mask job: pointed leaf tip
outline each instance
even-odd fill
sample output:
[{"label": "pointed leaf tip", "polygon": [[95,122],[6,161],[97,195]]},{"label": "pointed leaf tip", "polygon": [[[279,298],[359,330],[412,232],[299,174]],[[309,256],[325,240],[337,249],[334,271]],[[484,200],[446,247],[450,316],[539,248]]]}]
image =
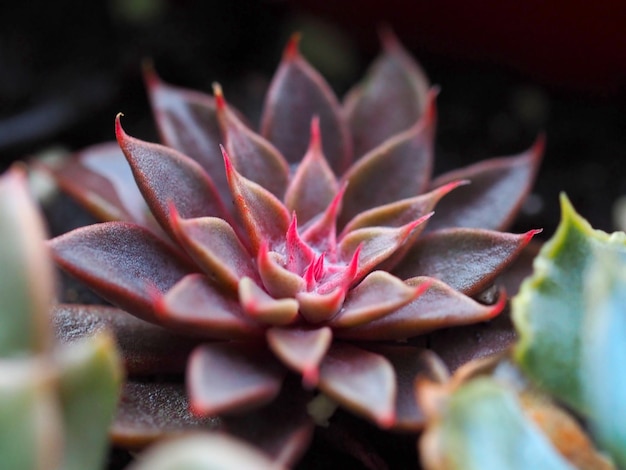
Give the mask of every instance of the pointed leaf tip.
[{"label": "pointed leaf tip", "polygon": [[283,60],[292,60],[299,55],[299,46],[301,38],[301,34],[302,33],[298,32],[293,33],[288,41],[283,53]]},{"label": "pointed leaf tip", "polygon": [[310,134],[311,134],[310,138],[309,151],[313,150],[317,150],[321,149],[321,135],[319,117],[318,115],[313,115],[311,122],[311,130]]},{"label": "pointed leaf tip", "polygon": [[144,58],[141,65],[144,82],[148,90],[154,89],[160,82],[160,79],[156,71],[152,58]]},{"label": "pointed leaf tip", "polygon": [[213,82],[212,85],[214,98],[215,98],[216,107],[218,111],[222,111],[226,108],[226,103],[221,85],[217,82]]}]

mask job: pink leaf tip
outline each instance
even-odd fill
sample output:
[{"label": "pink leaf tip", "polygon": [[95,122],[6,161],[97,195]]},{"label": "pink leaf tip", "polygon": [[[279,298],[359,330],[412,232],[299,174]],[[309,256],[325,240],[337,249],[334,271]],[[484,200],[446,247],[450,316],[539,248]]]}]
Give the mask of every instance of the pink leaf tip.
[{"label": "pink leaf tip", "polygon": [[537,229],[534,229],[530,230],[524,234],[524,238],[523,243],[525,245],[529,243],[534,236],[542,232],[544,230],[541,228]]},{"label": "pink leaf tip", "polygon": [[396,420],[396,415],[395,410],[391,410],[383,414],[381,414],[377,417],[376,421],[379,427],[383,429],[389,429],[395,424]]},{"label": "pink leaf tip", "polygon": [[121,112],[118,112],[115,119],[115,132],[116,138],[119,144],[120,142],[128,137],[121,125],[121,117],[125,115]]},{"label": "pink leaf tip", "polygon": [[217,110],[220,111],[224,110],[226,106],[226,104],[221,85],[217,82],[213,82],[212,86]]},{"label": "pink leaf tip", "polygon": [[321,149],[321,136],[319,116],[315,115],[311,121],[310,142],[309,146],[309,150],[317,150]]},{"label": "pink leaf tip", "polygon": [[295,59],[299,54],[299,45],[301,38],[301,33],[295,31],[291,36],[284,50],[283,55],[283,59],[287,61]]},{"label": "pink leaf tip", "polygon": [[160,78],[156,72],[154,64],[152,58],[145,58],[142,62],[142,73],[146,86],[149,90],[153,89],[160,84]]}]

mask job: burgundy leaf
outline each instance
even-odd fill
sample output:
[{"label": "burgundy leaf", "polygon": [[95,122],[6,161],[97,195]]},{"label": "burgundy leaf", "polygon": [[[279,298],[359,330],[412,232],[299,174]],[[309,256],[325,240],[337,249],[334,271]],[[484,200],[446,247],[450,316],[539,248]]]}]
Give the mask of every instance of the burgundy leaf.
[{"label": "burgundy leaf", "polygon": [[352,327],[367,323],[390,313],[416,298],[428,289],[429,283],[421,283],[416,287],[409,286],[397,278],[384,271],[374,271],[365,277],[363,281],[349,292],[340,312],[330,323],[333,327],[342,328]]},{"label": "burgundy leaf", "polygon": [[504,312],[493,320],[485,323],[479,323],[461,328],[448,328],[433,332],[429,336],[429,347],[439,355],[452,372],[464,364],[472,360],[482,358],[503,352],[512,346],[516,339],[516,333],[511,321],[508,307]]},{"label": "burgundy leaf", "polygon": [[266,406],[252,411],[240,416],[228,416],[223,418],[224,426],[228,433],[245,440],[264,451],[278,464],[282,464],[292,469],[308,448],[313,436],[315,425],[308,413],[306,408],[312,397],[312,393],[304,390],[300,384],[288,376],[278,398]]},{"label": "burgundy leaf", "polygon": [[303,377],[303,384],[307,387],[316,387],[319,377],[319,364],[330,346],[332,339],[332,330],[328,327],[322,327],[317,329],[285,328],[275,327],[267,330],[266,336],[269,347],[284,364],[300,373]]},{"label": "burgundy leaf", "polygon": [[356,251],[358,247],[362,247],[358,264],[358,269],[356,277],[359,278],[371,271],[377,265],[391,256],[405,241],[409,236],[413,230],[430,218],[432,213],[399,227],[371,227],[359,229],[349,233],[345,237],[341,239],[338,248],[340,259],[347,260],[351,258]]},{"label": "burgundy leaf", "polygon": [[249,318],[251,318],[263,324],[276,326],[287,325],[294,322],[298,314],[298,302],[292,298],[274,299],[262,289],[250,278],[243,278],[239,284],[239,301]]},{"label": "burgundy leaf", "polygon": [[223,202],[230,201],[229,189],[224,171],[223,162],[219,146],[223,141],[217,119],[215,102],[212,96],[195,91],[172,86],[161,81],[152,68],[146,66],[145,73],[147,86],[151,103],[161,137],[163,143],[181,152],[199,163],[212,180]]},{"label": "burgundy leaf", "polygon": [[401,200],[370,209],[356,215],[343,229],[340,238],[350,232],[360,228],[380,226],[391,227],[398,227],[417,219],[433,211],[440,199],[451,191],[458,187],[470,183],[466,180],[460,180],[449,183],[424,194]]},{"label": "burgundy leaf", "polygon": [[268,403],[279,394],[285,371],[265,348],[245,343],[230,342],[226,343],[203,344],[193,352],[188,365],[187,376],[187,386],[193,413],[200,416],[209,416],[224,413],[237,413],[256,408]]},{"label": "burgundy leaf", "polygon": [[503,286],[509,296],[514,297],[518,292],[522,281],[533,273],[533,261],[541,249],[542,243],[533,239],[521,252],[517,258],[500,274],[496,281],[497,284]]},{"label": "burgundy leaf", "polygon": [[277,197],[282,198],[286,190],[289,173],[289,166],[278,150],[268,141],[245,125],[226,103],[220,86],[216,84],[214,88],[218,119],[224,135],[226,147],[234,166],[242,176],[262,186]]},{"label": "burgundy leaf", "polygon": [[234,339],[258,336],[263,333],[258,324],[249,320],[243,313],[240,304],[233,298],[226,297],[222,291],[209,283],[207,277],[198,273],[186,275],[164,295],[157,295],[155,302],[155,309],[160,323],[175,331],[197,337],[216,339]]},{"label": "burgundy leaf", "polygon": [[113,307],[94,305],[60,304],[52,309],[51,314],[57,340],[63,343],[69,343],[90,336],[105,329],[113,333],[125,364],[125,369],[129,375],[166,374],[184,372],[189,353],[199,343],[195,339],[178,335],[161,327],[141,320],[124,311]]},{"label": "burgundy leaf", "polygon": [[396,419],[395,410],[395,403],[397,391],[396,378],[392,365],[384,357],[344,343],[335,343],[331,347],[322,361],[320,372],[319,388],[324,393],[344,407],[357,414],[372,420],[382,428],[392,427]]},{"label": "burgundy leaf", "polygon": [[228,181],[237,211],[243,223],[251,243],[254,255],[258,253],[261,244],[266,243],[272,248],[281,243],[284,239],[290,224],[290,215],[281,201],[263,187],[243,177],[233,166],[227,153],[222,148]]},{"label": "burgundy leaf", "polygon": [[261,126],[262,135],[274,143],[290,163],[300,162],[306,151],[308,144],[308,130],[313,116],[319,116],[321,131],[324,138],[323,149],[328,161],[336,174],[341,174],[351,162],[352,150],[351,138],[339,104],[333,92],[323,78],[300,54],[298,49],[299,35],[294,35],[286,46],[281,63],[274,76],[266,97]]},{"label": "burgundy leaf", "polygon": [[530,189],[539,166],[545,142],[541,136],[529,150],[517,156],[489,159],[442,175],[434,180],[430,186],[435,187],[460,179],[467,179],[471,181],[470,185],[458,189],[441,201],[437,206],[437,216],[430,221],[428,230],[452,227],[482,228],[496,230],[504,230],[509,227]]},{"label": "burgundy leaf", "polygon": [[354,154],[357,159],[392,136],[409,128],[419,119],[427,106],[428,80],[421,68],[405,50],[389,30],[382,33],[383,52],[371,66],[364,79],[346,95],[344,107],[354,140]]},{"label": "burgundy leaf", "polygon": [[214,217],[206,217],[191,219],[182,219],[173,207],[171,218],[173,229],[178,239],[187,252],[204,271],[208,275],[214,277],[224,286],[235,292],[237,292],[239,280],[244,277],[258,278],[250,255],[231,226],[225,220]]},{"label": "burgundy leaf", "polygon": [[179,280],[194,269],[177,256],[169,246],[144,228],[126,222],[109,222],[76,229],[49,241],[53,258],[59,266],[75,277],[79,279],[104,298],[143,319],[155,322],[153,304],[155,292],[165,293]]},{"label": "burgundy leaf", "polygon": [[319,119],[314,117],[311,124],[311,140],[307,151],[291,180],[285,196],[285,205],[291,210],[296,212],[303,225],[318,214],[324,211],[333,200],[338,191],[338,182],[322,152],[322,138],[319,127]]},{"label": "burgundy leaf", "polygon": [[190,158],[171,148],[142,141],[129,136],[122,130],[119,114],[116,119],[116,135],[119,143],[130,165],[137,184],[153,214],[164,230],[173,236],[173,231],[171,227],[170,208],[172,203],[184,218],[191,218],[205,216],[218,216],[224,218],[226,213],[212,182],[200,165]]},{"label": "burgundy leaf", "polygon": [[51,172],[55,180],[62,190],[68,193],[96,217],[104,221],[112,221],[116,220],[132,222],[149,227],[157,227],[153,219],[143,197],[136,184],[130,167],[117,143],[110,142],[89,147],[68,159],[66,159],[60,167],[56,168],[44,164],[44,169]]},{"label": "burgundy leaf", "polygon": [[418,277],[404,281],[411,286],[417,286],[421,283],[427,282],[432,283],[429,289],[415,300],[392,313],[366,324],[352,328],[335,330],[335,336],[339,338],[380,341],[385,340],[402,340],[432,331],[441,328],[471,324],[492,319],[502,311],[506,304],[506,296],[502,290],[499,295],[497,303],[493,305],[483,305],[453,289],[442,282],[426,277]]},{"label": "burgundy leaf", "polygon": [[186,432],[211,429],[216,430],[223,429],[222,420],[216,417],[198,418],[192,415],[189,410],[189,405],[183,384],[154,382],[145,383],[139,382],[127,382],[124,386],[119,402],[117,412],[110,430],[110,435],[113,445],[133,450],[140,449],[156,441],[179,435]]},{"label": "burgundy leaf", "polygon": [[373,149],[351,166],[342,179],[348,182],[340,222],[343,225],[358,214],[368,209],[418,195],[427,188],[431,177],[434,153],[433,145],[436,114],[435,93],[431,93],[429,108],[422,118],[405,131],[389,138]]},{"label": "burgundy leaf", "polygon": [[396,420],[393,429],[397,431],[419,432],[424,426],[426,417],[423,411],[419,406],[415,398],[415,382],[417,377],[427,378],[434,382],[441,383],[447,382],[449,375],[446,365],[434,352],[409,346],[394,346],[374,344],[368,346],[368,350],[381,355],[391,362],[395,371],[398,385],[398,392],[396,400]]},{"label": "burgundy leaf", "polygon": [[418,276],[427,276],[436,278],[469,296],[473,296],[486,289],[507,266],[512,263],[539,230],[533,230],[520,235],[487,230],[454,228],[430,233],[420,238],[393,270],[393,274],[402,279]]}]

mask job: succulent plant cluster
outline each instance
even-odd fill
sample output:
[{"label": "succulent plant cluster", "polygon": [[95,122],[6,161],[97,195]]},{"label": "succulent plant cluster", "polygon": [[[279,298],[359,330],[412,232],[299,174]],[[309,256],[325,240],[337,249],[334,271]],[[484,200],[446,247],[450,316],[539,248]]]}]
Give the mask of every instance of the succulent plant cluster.
[{"label": "succulent plant cluster", "polygon": [[[140,322],[113,308],[64,307],[58,310],[60,337],[68,337],[78,324],[86,331],[99,322],[114,326],[131,374],[174,373],[187,356],[186,385],[196,424],[239,430],[237,423],[265,410],[274,402],[301,410],[284,418],[265,419],[261,440],[280,435],[269,447],[275,458],[290,463],[305,449],[314,423],[304,407],[315,393],[332,402],[384,428],[417,431],[424,425],[424,415],[414,400],[413,379],[418,374],[439,377],[438,360],[417,346],[396,344],[438,329],[487,321],[506,307],[506,293],[500,288],[489,302],[477,300],[517,257],[537,231],[520,234],[505,233],[530,188],[541,157],[543,140],[521,155],[491,159],[432,178],[437,95],[419,67],[389,32],[383,35],[383,51],[363,80],[340,103],[326,82],[299,53],[297,36],[290,40],[267,93],[259,132],[254,131],[237,110],[227,103],[220,85],[214,85],[213,96],[168,85],[148,68],[145,79],[163,144],[148,143],[128,135],[116,117],[116,143],[86,149],[52,172],[59,184],[105,222],[80,228],[48,242],[56,263],[122,310],[174,333]],[[127,393],[167,393],[168,383],[127,384]],[[149,442],[152,431],[128,439],[136,444]],[[294,386],[293,373],[301,377],[302,387]],[[182,397],[177,406],[188,406]]]},{"label": "succulent plant cluster", "polygon": [[69,346],[58,345],[53,337],[50,313],[55,296],[52,263],[45,248],[43,222],[30,197],[24,168],[15,167],[0,176],[0,312],[0,451],[2,468],[17,470],[49,469],[70,470],[94,470],[102,468],[108,447],[108,427],[112,420],[122,380],[122,366],[112,335],[103,333]]}]

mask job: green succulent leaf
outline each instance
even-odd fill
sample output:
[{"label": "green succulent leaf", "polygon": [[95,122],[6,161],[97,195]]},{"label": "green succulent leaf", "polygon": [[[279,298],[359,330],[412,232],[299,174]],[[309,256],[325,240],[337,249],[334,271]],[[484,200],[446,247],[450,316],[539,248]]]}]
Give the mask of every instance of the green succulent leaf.
[{"label": "green succulent leaf", "polygon": [[60,372],[59,383],[59,394],[65,426],[65,448],[63,465],[60,470],[89,470],[102,468],[108,441],[108,428],[113,418],[121,386],[122,376],[121,360],[115,347],[114,339],[109,334],[100,333],[91,338],[69,345],[61,352],[59,359]]},{"label": "green succulent leaf", "polygon": [[3,361],[0,366],[0,467],[8,469],[23,470],[41,470],[56,467],[61,458],[62,438],[62,430],[61,417],[58,413],[54,387],[54,381],[42,363],[25,359],[17,359],[10,361]]},{"label": "green succulent leaf", "polygon": [[562,220],[554,236],[543,247],[534,263],[534,274],[523,282],[518,295],[512,301],[513,319],[520,338],[515,350],[516,360],[531,379],[539,386],[581,412],[586,412],[579,375],[581,364],[581,343],[583,331],[585,274],[594,257],[594,250],[599,247],[626,253],[626,235],[618,233],[612,235],[593,229],[581,216],[576,213],[565,195],[561,195]]},{"label": "green succulent leaf", "polygon": [[626,468],[626,404],[624,397],[626,390],[626,374],[623,367],[626,362],[626,253],[605,247],[594,249],[594,259],[586,278],[585,294],[586,300],[586,314],[584,318],[582,334],[582,367],[580,373],[584,395],[589,411],[592,428],[603,446],[609,451],[621,468]]},{"label": "green succulent leaf", "polygon": [[471,381],[454,391],[445,404],[435,424],[431,426],[422,438],[420,445],[424,467],[430,470],[471,470],[475,469],[486,470],[496,469],[523,470],[533,468],[540,468],[546,470],[564,470],[573,468],[555,449],[535,424],[525,417],[523,410],[515,394],[504,386],[489,378],[480,378]]},{"label": "green succulent leaf", "polygon": [[25,173],[19,167],[15,167],[0,178],[0,264],[0,357],[14,356],[43,350],[49,342],[50,330],[47,320],[47,310],[53,299],[53,277],[52,266],[43,243],[45,233],[42,221],[31,200],[27,187]]}]

